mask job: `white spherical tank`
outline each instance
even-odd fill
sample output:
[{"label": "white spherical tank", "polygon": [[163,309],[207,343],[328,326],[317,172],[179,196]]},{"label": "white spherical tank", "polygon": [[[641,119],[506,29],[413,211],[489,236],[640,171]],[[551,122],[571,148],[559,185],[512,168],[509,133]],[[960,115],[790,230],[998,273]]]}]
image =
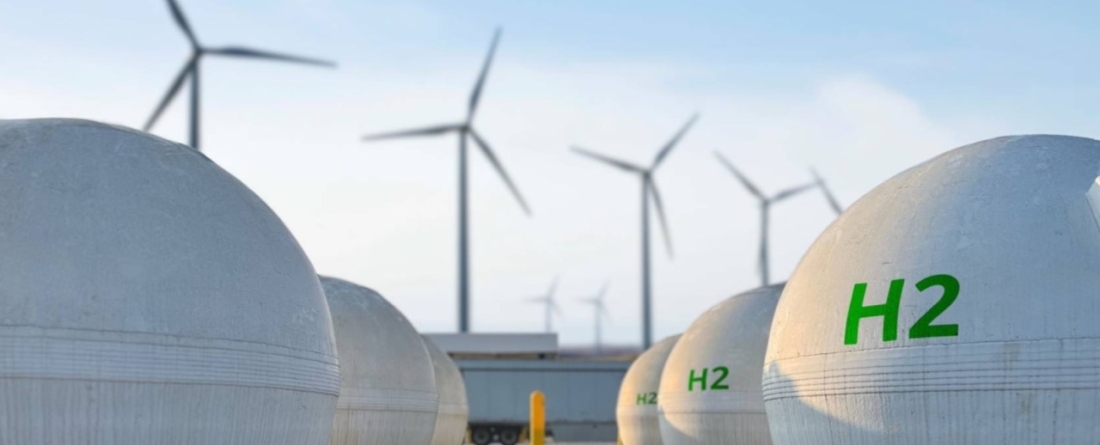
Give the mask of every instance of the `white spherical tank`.
[{"label": "white spherical tank", "polygon": [[635,359],[624,376],[620,388],[616,410],[616,418],[619,436],[623,445],[662,445],[658,423],[657,400],[662,371],[669,354],[681,336],[676,335],[664,339],[653,345]]},{"label": "white spherical tank", "polygon": [[329,445],[428,445],[432,439],[438,400],[432,361],[421,337],[404,315],[375,291],[343,280],[321,276],[321,281],[332,315],[341,368],[341,385],[334,430]]},{"label": "white spherical tank", "polygon": [[340,385],[329,311],[311,263],[277,216],[251,191],[196,150],[139,132],[78,119],[0,121],[0,401],[0,443],[25,445],[82,444],[324,444],[328,437]]},{"label": "white spherical tank", "polygon": [[758,288],[726,299],[703,314],[691,325],[671,352],[664,367],[658,398],[661,436],[665,445],[767,445],[771,443],[761,388],[761,374],[772,318],[784,284]]},{"label": "white spherical tank", "polygon": [[428,338],[422,338],[433,362],[435,382],[439,398],[437,415],[431,445],[461,445],[464,440],[468,422],[468,408],[465,384],[463,377],[458,367],[448,354],[443,351]]},{"label": "white spherical tank", "polygon": [[955,149],[893,177],[854,204],[816,240],[792,275],[775,314],[762,384],[773,438],[777,445],[824,444],[867,445],[1100,444],[1100,307],[1100,190],[1096,182],[1100,167],[1100,141],[1062,136],[1020,136],[993,139]]}]

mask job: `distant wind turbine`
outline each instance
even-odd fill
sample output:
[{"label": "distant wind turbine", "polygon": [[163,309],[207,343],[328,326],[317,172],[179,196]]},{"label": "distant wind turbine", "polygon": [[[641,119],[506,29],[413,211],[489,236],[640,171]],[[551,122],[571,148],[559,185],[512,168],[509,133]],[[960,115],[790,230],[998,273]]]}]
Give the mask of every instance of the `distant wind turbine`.
[{"label": "distant wind turbine", "polygon": [[554,298],[558,284],[558,280],[556,277],[548,291],[545,295],[531,298],[527,300],[529,302],[542,304],[544,307],[544,332],[548,333],[552,332],[552,318],[554,314],[561,315],[560,308]]},{"label": "distant wind turbine", "polygon": [[815,169],[811,168],[810,171],[815,180],[816,185],[823,193],[830,205],[837,215],[840,215],[844,210],[824,181]]},{"label": "distant wind turbine", "polygon": [[758,267],[761,275],[762,286],[770,285],[769,272],[768,232],[770,208],[773,204],[796,195],[817,186],[816,182],[791,188],[781,191],[770,197],[766,196],[726,159],[721,153],[715,152],[717,158],[742,184],[745,188],[759,200],[761,208],[761,221],[759,263]]},{"label": "distant wind turbine", "polygon": [[579,299],[583,303],[593,305],[594,313],[595,341],[595,348],[597,353],[602,353],[602,320],[608,317],[608,313],[604,302],[604,298],[609,284],[605,283],[598,294],[594,297]]},{"label": "distant wind turbine", "polygon": [[573,147],[573,151],[579,154],[631,173],[637,174],[641,180],[642,194],[641,228],[642,238],[642,347],[647,350],[652,343],[652,302],[651,291],[649,233],[649,203],[652,198],[658,215],[669,256],[673,256],[673,251],[669,231],[661,197],[653,177],[655,171],[693,125],[699,116],[695,114],[687,122],[658,153],[653,162],[648,168],[642,167],[625,161],[619,160],[578,147]]},{"label": "distant wind turbine", "polygon": [[169,7],[175,21],[187,38],[192,48],[191,56],[187,60],[153,113],[146,122],[143,129],[149,131],[180,90],[185,80],[191,79],[190,130],[190,145],[198,151],[200,147],[200,74],[200,63],[203,56],[208,55],[269,60],[300,64],[335,67],[335,62],[233,46],[213,48],[202,46],[197,39],[181,9],[175,0],[168,0]]},{"label": "distant wind turbine", "polygon": [[467,142],[470,138],[486,157],[501,177],[525,213],[530,216],[531,210],[494,152],[472,124],[476,113],[482,91],[494,56],[501,32],[499,27],[494,34],[490,48],[470,97],[465,121],[410,130],[364,136],[363,141],[426,136],[435,136],[452,133],[458,135],[459,163],[459,190],[458,235],[459,239],[458,254],[459,275],[458,292],[459,301],[458,316],[459,332],[469,332],[470,328],[469,312],[470,300],[469,238],[467,156]]}]

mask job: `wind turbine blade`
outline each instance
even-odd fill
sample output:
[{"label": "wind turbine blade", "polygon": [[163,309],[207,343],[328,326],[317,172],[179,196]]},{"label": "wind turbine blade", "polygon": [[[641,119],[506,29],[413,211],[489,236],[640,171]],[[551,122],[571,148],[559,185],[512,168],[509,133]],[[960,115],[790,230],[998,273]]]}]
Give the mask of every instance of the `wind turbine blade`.
[{"label": "wind turbine blade", "polygon": [[223,47],[204,50],[208,54],[232,57],[250,58],[277,61],[300,64],[329,67],[336,67],[336,63],[331,61],[266,51],[240,47]]},{"label": "wind turbine blade", "polygon": [[557,286],[558,288],[559,277],[555,277],[555,278],[550,287],[548,291],[548,298],[552,299],[556,292]]},{"label": "wind turbine blade", "polygon": [[661,150],[656,157],[651,170],[655,170],[675,147],[687,132],[694,124],[698,118],[698,114],[694,114],[687,122]]},{"label": "wind turbine blade", "polygon": [[715,152],[715,155],[722,164],[737,178],[748,191],[761,200],[766,200],[767,198],[737,169],[719,152]]},{"label": "wind turbine blade", "polygon": [[793,196],[813,188],[817,187],[817,183],[809,183],[803,185],[785,190],[778,193],[769,200],[773,202],[777,202]]},{"label": "wind turbine blade", "polygon": [[[664,238],[667,251],[670,258],[674,257],[674,253],[668,225],[663,207],[663,203],[655,182],[651,178],[647,178],[647,183],[650,191],[653,198]],[[643,217],[648,217],[648,215],[643,215]]]},{"label": "wind turbine blade", "polygon": [[555,300],[551,299],[549,303],[553,312],[558,315],[562,315],[562,312],[559,305],[557,304]]},{"label": "wind turbine blade", "polygon": [[435,136],[461,130],[463,126],[459,124],[449,124],[430,127],[392,132],[374,134],[363,136],[361,141],[371,141],[400,138],[427,136]]},{"label": "wind turbine blade", "polygon": [[609,286],[609,282],[605,282],[600,291],[597,295],[596,299],[602,307],[603,303],[602,302],[607,290]]},{"label": "wind turbine blade", "polygon": [[578,147],[573,146],[572,150],[581,155],[592,159],[606,163],[629,172],[640,173],[645,171],[644,169],[635,165],[600,154]]},{"label": "wind turbine blade", "polygon": [[506,171],[503,166],[487,143],[482,139],[478,133],[471,128],[469,132],[472,137],[483,153],[489,160],[498,173],[504,181],[527,215],[531,216],[532,212],[516,186]]},{"label": "wind turbine blade", "polygon": [[492,63],[502,30],[498,27],[495,32],[489,50],[470,97],[467,118],[468,123],[472,121],[479,103],[480,99],[487,76]]},{"label": "wind turbine blade", "polygon": [[199,44],[186,18],[181,9],[175,0],[168,0],[169,7],[174,19],[186,36],[194,48],[198,48]]},{"label": "wind turbine blade", "polygon": [[830,205],[837,214],[837,215],[841,214],[843,210],[833,194],[819,174],[814,168],[810,168],[810,171],[815,180],[815,181],[825,196]]},{"label": "wind turbine blade", "polygon": [[143,131],[149,131],[153,126],[167,107],[172,101],[181,88],[188,75],[192,72],[193,67],[196,62],[196,58],[192,57],[184,66],[173,81],[170,87],[157,106],[152,114],[148,119],[143,128]]}]

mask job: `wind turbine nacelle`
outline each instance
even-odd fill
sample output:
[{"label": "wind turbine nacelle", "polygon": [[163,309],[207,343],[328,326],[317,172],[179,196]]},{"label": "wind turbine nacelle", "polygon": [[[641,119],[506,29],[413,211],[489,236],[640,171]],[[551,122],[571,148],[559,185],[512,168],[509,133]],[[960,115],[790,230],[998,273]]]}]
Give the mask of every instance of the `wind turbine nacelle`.
[{"label": "wind turbine nacelle", "polygon": [[275,214],[243,184],[193,149],[135,131],[82,120],[43,119],[0,122],[0,352],[0,443],[26,445],[83,444],[142,445],[185,442],[245,445],[296,444],[323,445],[329,438],[339,387],[339,374],[330,315],[315,272],[297,242]]},{"label": "wind turbine nacelle", "polygon": [[698,445],[721,444],[767,445],[771,443],[760,382],[771,322],[783,285],[778,284],[755,289],[729,298],[710,309],[693,322],[670,353],[662,374],[658,399],[660,415],[660,432],[664,445]]},{"label": "wind turbine nacelle", "polygon": [[466,389],[463,376],[457,365],[448,354],[443,351],[427,337],[421,337],[430,355],[434,370],[435,384],[437,389],[439,401],[435,425],[430,445],[455,445],[464,443],[468,422],[469,413]]},{"label": "wind turbine nacelle", "polygon": [[899,174],[862,197],[822,234],[803,257],[783,293],[773,323],[763,379],[764,396],[773,438],[777,445],[826,444],[863,445],[1094,444],[1100,442],[1100,322],[1100,227],[1097,222],[1100,141],[1062,136],[1019,136],[993,139],[957,148]]},{"label": "wind turbine nacelle", "polygon": [[321,281],[332,315],[341,369],[340,393],[330,445],[360,444],[383,445],[425,445],[431,443],[439,401],[432,359],[422,338],[405,316],[375,291],[346,281],[322,276]]},{"label": "wind turbine nacelle", "polygon": [[662,371],[669,354],[681,336],[677,335],[667,338],[655,344],[636,358],[626,373],[621,384],[616,411],[616,419],[619,433],[623,445],[662,445],[658,423],[657,400]]}]

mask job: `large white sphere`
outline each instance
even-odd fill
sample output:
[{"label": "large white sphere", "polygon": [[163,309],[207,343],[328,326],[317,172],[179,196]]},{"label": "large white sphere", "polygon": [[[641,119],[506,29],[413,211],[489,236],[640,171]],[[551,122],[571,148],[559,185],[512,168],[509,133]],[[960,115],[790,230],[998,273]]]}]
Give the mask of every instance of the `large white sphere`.
[{"label": "large white sphere", "polygon": [[429,339],[425,337],[423,341],[430,355],[434,369],[435,382],[439,398],[437,415],[431,445],[460,445],[464,442],[468,421],[468,405],[465,385],[463,377],[456,363],[443,351]]},{"label": "large white sphere", "polygon": [[317,277],[303,251],[274,213],[250,190],[195,150],[135,131],[86,121],[52,119],[0,122],[0,443],[25,445],[84,444],[324,444],[329,435],[340,385],[329,313]]},{"label": "large white sphere", "polygon": [[341,385],[334,430],[329,445],[428,445],[432,439],[438,400],[432,361],[421,337],[405,316],[375,291],[343,280],[321,276],[321,281],[332,315],[341,367]]},{"label": "large white sphere", "polygon": [[658,423],[657,400],[662,371],[669,354],[681,336],[676,335],[664,339],[651,347],[636,358],[624,376],[620,388],[616,410],[616,418],[619,436],[623,445],[662,445]]},{"label": "large white sphere", "polygon": [[1095,184],[1100,168],[1100,141],[1060,136],[1001,137],[958,148],[895,176],[859,200],[820,236],[798,265],[780,301],[773,323],[763,385],[773,438],[777,444],[895,444],[1100,444],[1100,233],[1091,199],[1100,198]]},{"label": "large white sphere", "polygon": [[727,299],[701,315],[685,332],[670,354],[664,368],[658,397],[661,436],[665,445],[766,445],[771,444],[760,382],[771,322],[783,285],[779,284],[752,290]]}]

